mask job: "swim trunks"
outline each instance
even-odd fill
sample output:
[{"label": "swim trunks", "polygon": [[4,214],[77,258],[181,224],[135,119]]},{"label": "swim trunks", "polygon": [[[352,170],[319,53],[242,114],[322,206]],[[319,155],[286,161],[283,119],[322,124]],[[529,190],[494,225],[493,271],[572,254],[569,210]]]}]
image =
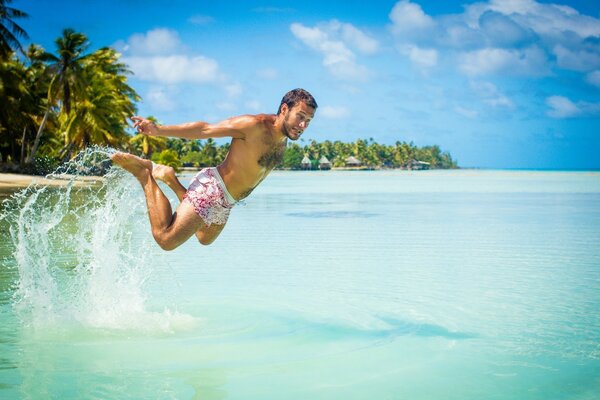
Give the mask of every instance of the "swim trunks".
[{"label": "swim trunks", "polygon": [[212,224],[223,225],[227,222],[231,209],[237,202],[228,191],[217,169],[213,167],[203,169],[193,178],[187,191],[184,196],[184,200],[191,204],[196,212],[209,227]]}]

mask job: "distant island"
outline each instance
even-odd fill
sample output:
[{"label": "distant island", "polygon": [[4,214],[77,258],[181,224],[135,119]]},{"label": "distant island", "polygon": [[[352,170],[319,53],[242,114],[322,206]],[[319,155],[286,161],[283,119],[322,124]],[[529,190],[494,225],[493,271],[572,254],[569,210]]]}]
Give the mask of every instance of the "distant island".
[{"label": "distant island", "polygon": [[327,140],[319,143],[313,140],[309,144],[302,146],[297,143],[291,143],[286,148],[281,167],[288,169],[314,169],[327,170],[333,168],[372,169],[387,168],[395,168],[412,170],[429,169],[445,169],[458,168],[457,163],[448,152],[443,152],[438,145],[418,147],[411,143],[397,141],[394,145],[385,145],[377,143],[372,138],[368,140],[361,139],[348,143],[337,141],[332,142]]}]

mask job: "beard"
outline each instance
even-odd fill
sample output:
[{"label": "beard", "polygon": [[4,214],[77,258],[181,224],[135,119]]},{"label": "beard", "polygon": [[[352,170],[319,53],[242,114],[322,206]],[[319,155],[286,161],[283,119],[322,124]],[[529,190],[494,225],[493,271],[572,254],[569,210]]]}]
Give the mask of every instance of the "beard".
[{"label": "beard", "polygon": [[295,141],[299,139],[301,134],[297,130],[296,133],[296,137],[292,136],[292,130],[294,129],[289,126],[289,115],[286,117],[282,126],[282,130],[285,136],[289,139],[293,141]]}]

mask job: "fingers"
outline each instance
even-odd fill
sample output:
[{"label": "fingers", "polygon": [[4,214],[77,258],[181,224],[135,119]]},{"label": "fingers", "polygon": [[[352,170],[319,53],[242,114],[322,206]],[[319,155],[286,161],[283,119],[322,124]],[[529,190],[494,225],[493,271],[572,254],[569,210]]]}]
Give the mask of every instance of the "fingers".
[{"label": "fingers", "polygon": [[138,116],[132,116],[131,119],[133,122],[133,127],[135,128],[139,126],[143,121],[143,118]]},{"label": "fingers", "polygon": [[147,126],[150,122],[144,118],[139,116],[132,116],[130,120],[134,121],[133,126],[133,128],[136,128],[138,132],[143,133],[146,131]]}]

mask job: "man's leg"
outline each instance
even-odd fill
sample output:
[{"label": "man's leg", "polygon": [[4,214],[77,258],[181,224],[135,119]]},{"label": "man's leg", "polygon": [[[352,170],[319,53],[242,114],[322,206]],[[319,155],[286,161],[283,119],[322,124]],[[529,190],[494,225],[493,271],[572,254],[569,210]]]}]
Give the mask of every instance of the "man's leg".
[{"label": "man's leg", "polygon": [[[175,170],[171,167],[159,164],[153,164],[152,174],[155,179],[163,181],[174,192],[181,203],[183,203],[184,196],[187,190],[181,183],[175,174]],[[220,225],[214,224],[207,226],[203,223],[201,227],[197,230],[195,234],[200,243],[204,245],[209,245],[219,236],[225,225]]]},{"label": "man's leg", "polygon": [[171,250],[176,248],[192,236],[200,227],[203,223],[202,219],[196,214],[192,206],[187,203],[181,203],[173,215],[171,206],[169,201],[159,187],[152,175],[152,165],[151,161],[142,159],[133,155],[125,153],[117,153],[111,156],[112,160],[117,164],[134,175],[140,183],[144,191],[153,236],[158,244],[165,250]]}]

